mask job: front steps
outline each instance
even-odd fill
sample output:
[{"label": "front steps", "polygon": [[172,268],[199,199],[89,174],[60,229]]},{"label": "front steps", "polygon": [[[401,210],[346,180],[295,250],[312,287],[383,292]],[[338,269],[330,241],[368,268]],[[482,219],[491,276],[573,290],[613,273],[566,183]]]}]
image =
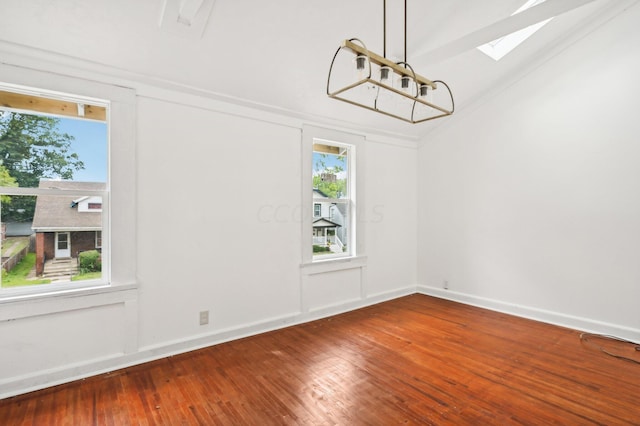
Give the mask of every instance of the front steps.
[{"label": "front steps", "polygon": [[55,282],[66,282],[71,281],[71,277],[78,274],[78,270],[77,259],[71,258],[56,258],[54,259],[45,261],[44,270],[42,277],[46,279],[50,279],[52,283]]}]

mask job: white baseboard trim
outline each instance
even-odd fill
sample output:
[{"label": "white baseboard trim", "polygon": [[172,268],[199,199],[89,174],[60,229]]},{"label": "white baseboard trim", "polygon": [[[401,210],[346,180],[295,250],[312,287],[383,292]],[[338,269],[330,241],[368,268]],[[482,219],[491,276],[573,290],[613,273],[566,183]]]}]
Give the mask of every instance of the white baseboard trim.
[{"label": "white baseboard trim", "polygon": [[124,368],[230,341],[279,329],[312,321],[343,313],[407,295],[415,293],[416,287],[412,286],[404,289],[370,295],[365,298],[331,306],[319,308],[309,312],[296,312],[258,322],[227,329],[217,330],[213,333],[194,336],[188,338],[140,348],[137,352],[125,354],[120,353],[60,367],[36,372],[31,374],[10,378],[0,381],[0,399],[6,398],[89,377],[107,373]]},{"label": "white baseboard trim", "polygon": [[495,311],[569,328],[586,332],[616,336],[634,342],[640,342],[640,330],[628,327],[565,314],[482,297],[423,285],[417,285],[417,292],[423,294]]},{"label": "white baseboard trim", "polygon": [[121,353],[25,375],[0,381],[0,399],[6,398],[93,376],[222,343],[336,315],[416,293],[436,297],[482,308],[583,331],[617,336],[635,342],[640,342],[640,330],[627,327],[530,307],[429,286],[419,285],[391,291],[368,295],[364,298],[335,305],[318,308],[308,312],[296,312],[255,323],[215,331],[215,332],[140,348],[137,352],[127,354]]}]

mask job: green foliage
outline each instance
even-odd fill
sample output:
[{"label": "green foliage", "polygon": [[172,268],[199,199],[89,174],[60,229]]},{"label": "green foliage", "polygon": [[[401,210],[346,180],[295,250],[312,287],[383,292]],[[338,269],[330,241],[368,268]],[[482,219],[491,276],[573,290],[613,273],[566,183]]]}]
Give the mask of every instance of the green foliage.
[{"label": "green foliage", "polygon": [[80,274],[86,274],[92,272],[97,272],[101,271],[101,254],[96,250],[91,250],[89,251],[81,252],[78,257],[79,259],[79,268]]},{"label": "green foliage", "polygon": [[29,285],[43,284],[50,283],[50,280],[46,279],[27,279],[29,272],[34,268],[36,259],[35,253],[28,253],[9,273],[2,269],[2,283],[1,287],[5,288],[8,287],[13,287]]},{"label": "green foliage", "polygon": [[[0,186],[9,187],[17,187],[18,185],[15,179],[10,175],[8,170],[0,163]],[[4,204],[9,204],[11,201],[11,197],[6,195],[0,196],[0,201]]]},{"label": "green foliage", "polygon": [[321,191],[325,195],[330,198],[340,198],[346,195],[346,179],[338,179],[334,182],[329,182],[323,181],[320,175],[313,175],[313,187]]},{"label": "green foliage", "polygon": [[[59,119],[50,117],[12,112],[0,112],[0,163],[19,187],[38,187],[40,178],[49,178],[72,179],[75,171],[83,169],[84,165],[76,153],[70,151],[73,136],[58,131]],[[14,197],[11,207],[6,209],[2,209],[2,221],[22,221],[32,218],[35,207],[35,198],[21,197]],[[19,205],[15,204],[19,200]]]},{"label": "green foliage", "polygon": [[80,281],[85,280],[100,279],[102,275],[103,274],[99,271],[95,271],[97,272],[90,272],[82,274],[79,274],[71,277],[71,281]]},{"label": "green foliage", "polygon": [[[322,175],[329,175],[338,176],[340,173],[345,171],[346,163],[346,157],[329,154],[324,154],[315,152],[313,157],[314,161],[313,188],[317,189],[330,198],[340,198],[346,196],[346,189],[347,185],[346,178],[331,180],[324,180]],[[333,161],[334,165],[330,166],[327,165],[329,157],[333,157]]]},{"label": "green foliage", "polygon": [[326,252],[330,251],[330,248],[325,246],[313,245],[313,253],[317,253]]}]

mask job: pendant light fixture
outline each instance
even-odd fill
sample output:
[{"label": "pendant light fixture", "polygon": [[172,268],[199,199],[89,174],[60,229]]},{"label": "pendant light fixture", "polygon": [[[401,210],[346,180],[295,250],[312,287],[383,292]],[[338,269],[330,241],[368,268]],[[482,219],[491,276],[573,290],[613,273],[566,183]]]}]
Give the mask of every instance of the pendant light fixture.
[{"label": "pendant light fixture", "polygon": [[404,0],[404,61],[395,62],[386,58],[386,0],[383,0],[383,56],[370,52],[363,42],[356,38],[344,40],[336,52],[332,60],[327,81],[327,96],[411,123],[418,123],[451,115],[454,111],[453,95],[448,85],[440,80],[430,80],[415,73],[414,69],[407,63],[407,1]]}]

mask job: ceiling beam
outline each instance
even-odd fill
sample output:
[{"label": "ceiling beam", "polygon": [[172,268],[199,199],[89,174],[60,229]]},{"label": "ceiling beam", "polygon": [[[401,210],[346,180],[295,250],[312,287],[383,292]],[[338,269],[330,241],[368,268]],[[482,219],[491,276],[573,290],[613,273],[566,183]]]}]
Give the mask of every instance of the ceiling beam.
[{"label": "ceiling beam", "polygon": [[432,50],[421,50],[413,54],[411,60],[434,64],[456,56],[467,51],[535,24],[578,8],[596,0],[548,0],[538,5],[494,23],[451,42]]},{"label": "ceiling beam", "polygon": [[106,121],[106,107],[79,103],[36,96],[12,92],[0,91],[0,107],[8,108],[23,111],[29,111],[61,116]]}]

